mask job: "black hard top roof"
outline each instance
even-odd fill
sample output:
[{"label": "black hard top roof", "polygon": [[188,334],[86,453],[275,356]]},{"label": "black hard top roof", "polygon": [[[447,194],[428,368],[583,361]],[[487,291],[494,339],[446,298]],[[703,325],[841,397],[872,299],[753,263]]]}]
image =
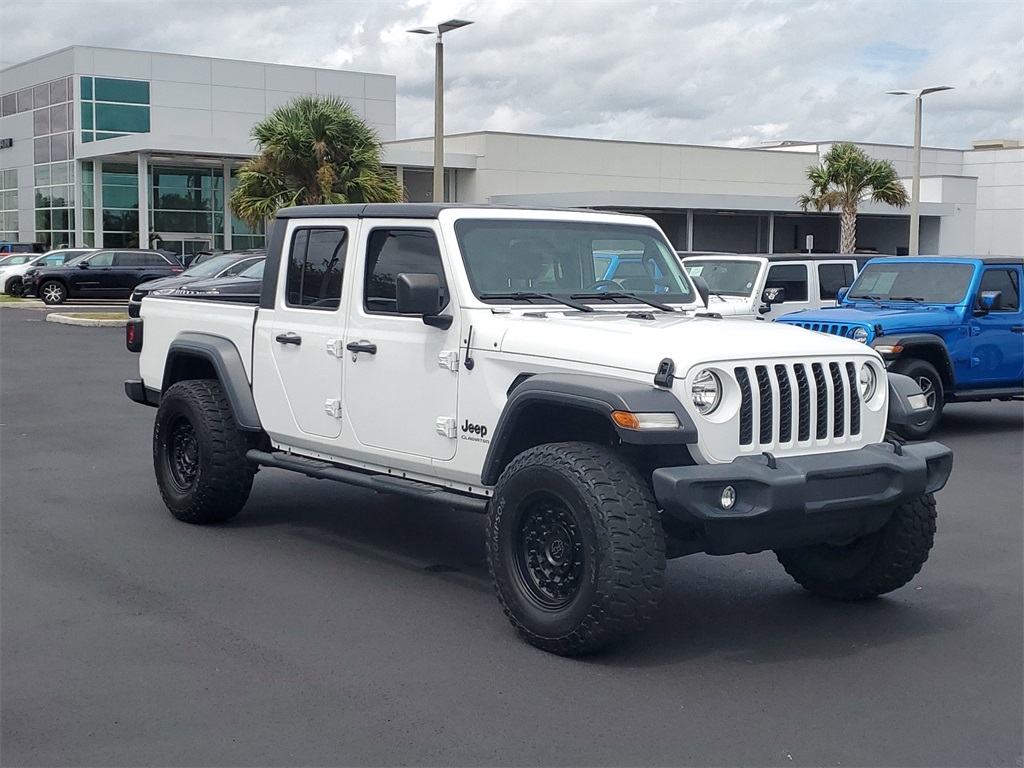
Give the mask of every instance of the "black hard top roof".
[{"label": "black hard top roof", "polygon": [[776,253],[770,254],[764,253],[702,252],[698,253],[682,251],[676,251],[681,257],[687,259],[713,259],[717,257],[764,258],[770,261],[809,261],[826,260],[830,261],[843,260],[854,260],[862,262],[879,256],[876,254],[803,253]]}]

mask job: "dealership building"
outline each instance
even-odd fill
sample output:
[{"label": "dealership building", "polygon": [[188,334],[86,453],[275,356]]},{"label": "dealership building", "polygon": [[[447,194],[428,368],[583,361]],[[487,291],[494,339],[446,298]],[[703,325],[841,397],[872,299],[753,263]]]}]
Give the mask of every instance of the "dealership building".
[{"label": "dealership building", "polygon": [[[341,97],[376,130],[385,144],[385,164],[394,169],[412,202],[432,199],[433,138],[397,139],[395,76],[138,51],[74,46],[0,70],[0,239],[104,247],[159,245],[180,252],[260,246],[264,235],[231,215],[227,202],[237,170],[257,152],[249,130],[275,108],[304,93]],[[796,201],[808,188],[806,168],[817,164],[832,142],[788,142],[748,149],[585,139],[475,131],[445,137],[445,199],[458,202],[591,208],[645,213],[657,221],[678,249],[773,253],[804,250],[835,251],[839,243],[838,213],[801,212]],[[978,141],[971,149],[922,149],[921,252],[1024,255],[1024,149],[1018,141]],[[905,253],[909,236],[909,211],[865,202],[858,215],[858,250],[880,253]],[[859,144],[870,156],[891,160],[909,188],[913,154],[910,146]]]}]

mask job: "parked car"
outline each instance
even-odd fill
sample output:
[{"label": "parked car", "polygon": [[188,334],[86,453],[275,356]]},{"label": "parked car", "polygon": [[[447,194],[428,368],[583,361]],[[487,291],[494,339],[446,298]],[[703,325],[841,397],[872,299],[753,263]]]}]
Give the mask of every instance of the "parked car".
[{"label": "parked car", "polygon": [[180,286],[152,291],[150,295],[200,298],[241,303],[258,303],[262,288],[262,280],[266,258],[261,258],[241,272],[234,275],[193,281]]},{"label": "parked car", "polygon": [[189,267],[179,275],[159,279],[140,284],[133,290],[128,303],[128,313],[130,317],[140,317],[142,298],[157,290],[176,288],[200,280],[230,277],[238,275],[266,257],[263,251],[224,252],[202,262]]},{"label": "parked car", "polygon": [[683,265],[690,277],[701,277],[707,282],[711,295],[708,310],[724,316],[734,316],[754,320],[772,320],[783,314],[799,310],[835,306],[838,289],[851,284],[861,266],[872,257],[849,254],[722,254],[716,255],[683,256]]},{"label": "parked car", "polygon": [[59,305],[69,298],[127,298],[139,283],[184,272],[184,266],[172,257],[156,251],[124,249],[97,251],[78,260],[73,264],[44,268],[24,281],[26,296],[39,296],[47,305]]},{"label": "parked car", "polygon": [[20,254],[10,257],[13,261],[0,265],[0,293],[15,296],[21,296],[23,278],[31,271],[37,271],[42,268],[63,265],[75,258],[92,252],[96,249],[69,249],[54,250],[34,257],[30,254]]},{"label": "parked car", "polygon": [[42,253],[46,250],[46,246],[42,243],[1,242],[0,243],[0,254],[23,253]]},{"label": "parked car", "polygon": [[924,417],[899,429],[905,438],[922,439],[934,429],[947,402],[1024,399],[1024,312],[1021,299],[1024,261],[1021,257],[970,256],[966,257],[916,256],[870,260],[848,291],[844,289],[839,307],[789,314],[778,321],[863,342],[879,352],[890,371],[914,378],[927,397],[929,410]]}]

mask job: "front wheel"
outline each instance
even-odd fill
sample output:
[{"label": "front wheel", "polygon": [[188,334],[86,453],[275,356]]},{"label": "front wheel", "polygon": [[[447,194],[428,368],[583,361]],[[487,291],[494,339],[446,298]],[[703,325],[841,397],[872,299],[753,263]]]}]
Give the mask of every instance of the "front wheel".
[{"label": "front wheel", "polygon": [[905,585],[920,571],[932,548],[936,526],[936,508],[933,494],[929,493],[897,507],[885,525],[878,531],[841,545],[821,544],[776,551],[777,558],[791,577],[808,591],[822,596],[849,601],[861,600],[885,594]]},{"label": "front wheel", "polygon": [[924,393],[930,412],[917,423],[896,427],[898,434],[909,440],[922,440],[938,425],[944,403],[944,390],[941,378],[934,366],[924,360],[916,359],[902,359],[895,362],[890,369],[895,373],[905,375],[915,380]]},{"label": "front wheel", "polygon": [[67,289],[61,281],[52,280],[42,284],[39,290],[39,295],[43,302],[48,305],[58,305],[63,303],[67,298]]},{"label": "front wheel", "polygon": [[186,380],[174,384],[164,393],[156,416],[153,441],[154,466],[159,489],[166,506],[178,520],[198,524],[222,522],[235,516],[245,504],[251,490],[255,469],[247,460],[248,440],[238,428],[229,402],[219,382],[215,380]]},{"label": "front wheel", "polygon": [[658,511],[650,490],[636,471],[606,447],[585,443],[552,443],[528,449],[515,458],[502,473],[490,505],[487,524],[487,561],[499,602],[516,631],[528,642],[543,650],[569,656],[593,652],[615,645],[643,626],[653,615],[664,580],[665,542]]},{"label": "front wheel", "polygon": [[8,295],[16,298],[21,296],[23,291],[22,278],[17,276],[9,279],[4,286],[4,292]]}]

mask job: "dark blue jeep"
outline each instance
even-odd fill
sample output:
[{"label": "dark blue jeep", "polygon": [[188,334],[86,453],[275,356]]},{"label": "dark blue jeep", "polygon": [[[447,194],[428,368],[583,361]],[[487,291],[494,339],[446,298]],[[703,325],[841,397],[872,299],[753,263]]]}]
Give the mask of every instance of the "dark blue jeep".
[{"label": "dark blue jeep", "polygon": [[877,258],[867,263],[850,289],[840,289],[838,307],[798,312],[780,317],[777,321],[817,331],[848,337],[869,344],[881,354],[889,370],[915,378],[927,396],[932,413],[920,422],[900,429],[907,439],[921,439],[936,426],[945,403],[966,401],[1024,399],[1024,320],[1021,298],[1024,259],[1020,257],[957,257],[919,256]]}]

